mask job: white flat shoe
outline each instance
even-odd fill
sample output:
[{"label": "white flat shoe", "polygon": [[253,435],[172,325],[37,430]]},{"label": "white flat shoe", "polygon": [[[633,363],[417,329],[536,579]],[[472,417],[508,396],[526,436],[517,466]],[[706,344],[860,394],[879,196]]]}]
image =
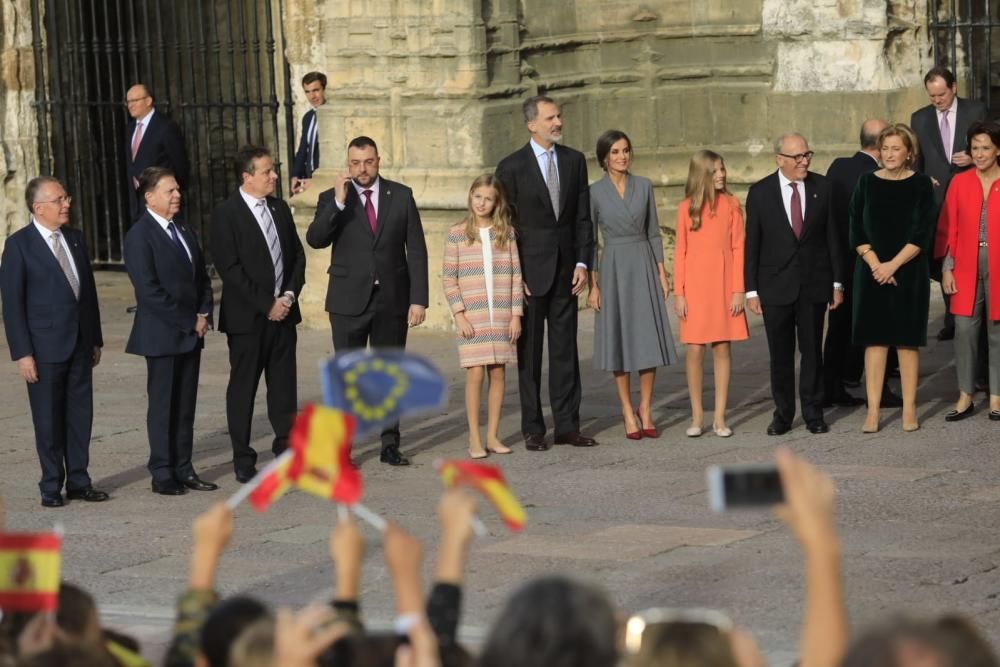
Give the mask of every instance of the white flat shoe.
[{"label": "white flat shoe", "polygon": [[713,426],[713,430],[716,436],[720,437],[725,438],[732,436],[732,430],[728,427],[724,427],[720,428]]},{"label": "white flat shoe", "polygon": [[703,434],[704,430],[702,427],[694,426],[690,426],[692,427],[687,428],[685,432],[687,437],[698,437]]}]

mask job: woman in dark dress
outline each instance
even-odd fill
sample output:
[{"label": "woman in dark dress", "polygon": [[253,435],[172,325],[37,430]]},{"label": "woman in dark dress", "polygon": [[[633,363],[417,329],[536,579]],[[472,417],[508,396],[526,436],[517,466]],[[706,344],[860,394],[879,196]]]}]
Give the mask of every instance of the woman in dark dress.
[{"label": "woman in dark dress", "polygon": [[904,432],[919,429],[915,405],[919,362],[918,347],[925,345],[930,293],[928,261],[935,230],[933,186],[929,178],[913,171],[918,149],[916,137],[908,126],[895,123],[881,132],[878,143],[883,168],[861,177],[851,202],[851,243],[858,255],[854,275],[853,342],[865,348],[865,367],[868,413],[862,430],[870,434],[878,430],[881,393],[889,347],[897,347],[903,400],[902,425]]}]

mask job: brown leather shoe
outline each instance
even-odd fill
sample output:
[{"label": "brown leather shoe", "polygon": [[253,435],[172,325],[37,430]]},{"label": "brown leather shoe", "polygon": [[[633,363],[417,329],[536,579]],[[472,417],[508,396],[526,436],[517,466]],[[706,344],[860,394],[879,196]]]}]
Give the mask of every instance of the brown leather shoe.
[{"label": "brown leather shoe", "polygon": [[546,442],[544,434],[528,433],[523,433],[526,449],[532,451],[547,451],[551,446]]},{"label": "brown leather shoe", "polygon": [[593,438],[588,437],[579,432],[571,432],[569,433],[556,435],[554,441],[556,445],[570,445],[576,447],[590,447],[597,446],[598,442]]}]

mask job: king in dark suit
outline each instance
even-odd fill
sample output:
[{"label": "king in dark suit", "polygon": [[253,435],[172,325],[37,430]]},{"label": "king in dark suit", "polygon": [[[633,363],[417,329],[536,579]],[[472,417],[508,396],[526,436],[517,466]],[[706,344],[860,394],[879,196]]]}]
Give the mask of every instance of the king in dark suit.
[{"label": "king in dark suit", "polygon": [[213,296],[203,254],[193,233],[175,220],[181,197],[177,181],[168,169],[153,166],[141,174],[140,191],[146,204],[146,212],[126,234],[124,250],[125,265],[135,292],[137,309],[125,352],[146,357],[148,406],[147,427],[150,450],[148,468],[152,476],[152,491],[164,495],[180,495],[188,490],[213,490],[219,487],[199,479],[192,464],[193,432],[203,340],[212,320]]},{"label": "king in dark suit", "polygon": [[4,325],[11,356],[26,382],[42,476],[39,486],[44,507],[63,507],[62,489],[65,482],[68,498],[89,501],[105,501],[109,495],[92,487],[88,470],[93,411],[92,369],[100,362],[103,343],[96,287],[82,233],[68,226],[71,201],[58,180],[47,176],[30,180],[25,195],[32,222],[7,238],[0,267],[0,290]]},{"label": "king in dark suit", "polygon": [[295,194],[303,191],[310,185],[313,174],[320,166],[320,151],[318,115],[318,109],[326,102],[325,91],[327,84],[327,76],[320,72],[310,72],[302,77],[302,87],[308,101],[312,108],[304,114],[302,121],[301,137],[293,162],[291,184],[291,193]]},{"label": "king in dark suit", "polygon": [[[421,220],[410,187],[379,177],[379,157],[376,143],[369,137],[359,136],[348,143],[347,172],[336,177],[335,187],[320,193],[314,220],[307,229],[306,242],[316,250],[332,246],[326,306],[330,318],[334,346],[337,352],[366,347],[405,347],[408,326],[417,326],[424,321],[428,298],[427,253]],[[400,433],[397,423],[382,431],[380,460],[391,465],[408,465],[410,461],[399,452]]]},{"label": "king in dark suit", "polygon": [[522,334],[517,343],[519,389],[522,413],[522,433],[528,450],[539,451],[548,450],[540,395],[542,356],[546,322],[548,326],[549,356],[549,386],[556,444],[595,446],[595,440],[580,433],[581,386],[577,345],[578,296],[586,286],[588,265],[593,255],[593,232],[590,216],[590,198],[586,162],[581,152],[558,144],[562,137],[562,120],[559,106],[549,97],[537,96],[524,101],[522,109],[531,138],[525,146],[503,159],[497,166],[496,175],[502,182],[514,212],[525,291],[525,309]]},{"label": "king in dark suit", "polygon": [[790,429],[795,413],[795,348],[797,339],[801,353],[799,389],[803,417],[810,433],[824,433],[829,430],[822,413],[822,340],[824,317],[827,308],[836,309],[843,301],[843,262],[837,230],[832,218],[830,183],[822,176],[807,170],[813,155],[804,137],[798,134],[785,134],[775,143],[775,154],[778,170],[750,187],[746,202],[745,284],[748,310],[763,316],[770,357],[771,392],[777,408],[766,432],[770,435],[781,435]]},{"label": "king in dark suit", "polygon": [[131,217],[130,223],[139,218],[145,212],[145,202],[138,192],[140,176],[149,167],[163,167],[171,171],[182,190],[188,188],[189,163],[180,129],[174,121],[161,112],[155,110],[153,96],[144,84],[138,83],[127,90],[126,105],[130,118],[125,135],[125,156]]},{"label": "king in dark suit", "polygon": [[297,409],[296,361],[297,325],[301,320],[297,298],[304,284],[305,253],[296,231],[290,208],[284,201],[272,196],[278,177],[269,151],[263,147],[247,146],[238,151],[236,161],[241,187],[212,212],[211,240],[213,261],[223,284],[218,328],[227,335],[231,370],[226,396],[226,408],[236,479],[244,483],[255,475],[256,452],[250,445],[254,401],[262,372],[267,380],[267,411],[274,433],[272,451],[276,456],[287,448],[288,434]]}]

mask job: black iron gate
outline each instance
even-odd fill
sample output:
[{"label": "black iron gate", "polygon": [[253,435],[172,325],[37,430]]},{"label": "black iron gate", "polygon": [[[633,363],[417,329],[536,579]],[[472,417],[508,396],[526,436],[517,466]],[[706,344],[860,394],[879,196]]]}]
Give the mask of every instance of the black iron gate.
[{"label": "black iron gate", "polygon": [[[992,115],[1000,110],[1000,35],[1000,0],[929,0],[929,27],[935,63],[952,69],[961,82],[965,83],[964,94],[970,98],[983,100]],[[998,66],[994,67],[995,59]]]},{"label": "black iron gate", "polygon": [[158,113],[166,113],[180,125],[191,166],[190,183],[182,208],[187,221],[200,233],[207,249],[211,209],[237,187],[231,159],[240,145],[255,143],[270,147],[280,168],[279,137],[290,147],[294,139],[288,64],[285,57],[280,13],[272,0],[32,0],[39,142],[42,172],[58,176],[74,196],[73,223],[85,231],[94,264],[120,265],[124,235],[130,223],[125,157],[127,114],[124,102],[126,88],[139,81],[149,86]]}]

